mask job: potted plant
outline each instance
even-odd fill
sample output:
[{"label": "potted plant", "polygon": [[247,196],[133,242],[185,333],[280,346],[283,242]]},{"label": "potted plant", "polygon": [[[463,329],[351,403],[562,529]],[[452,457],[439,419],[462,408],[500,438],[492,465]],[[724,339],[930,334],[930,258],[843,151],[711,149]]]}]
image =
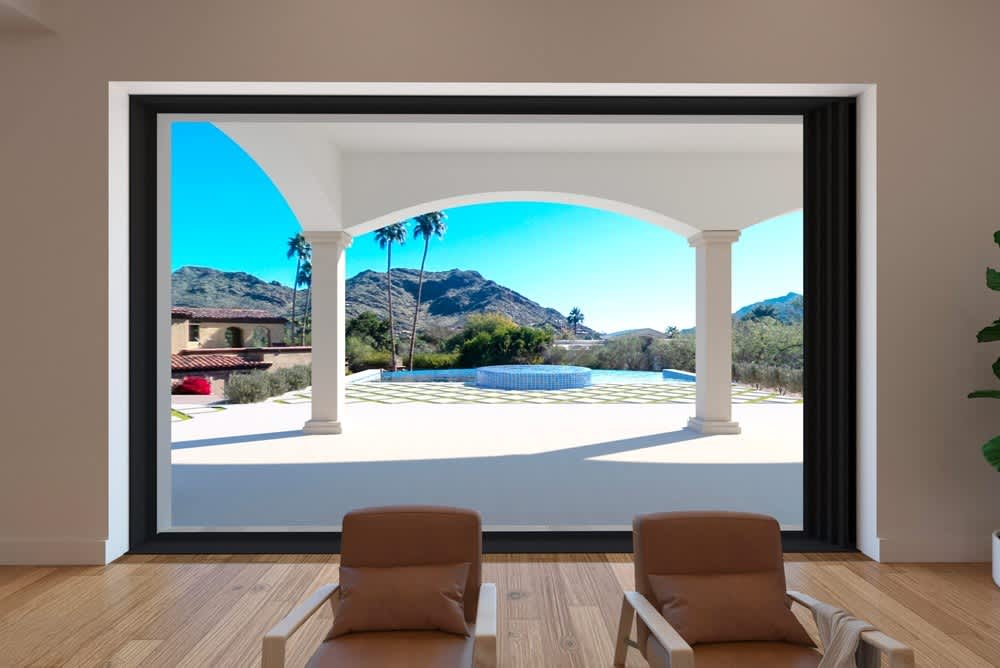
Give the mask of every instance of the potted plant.
[{"label": "potted plant", "polygon": [[[984,457],[991,466],[1000,471],[1000,435],[993,437],[983,445],[982,449]],[[994,582],[1000,587],[1000,531],[994,531],[992,538],[992,571]],[[993,342],[1000,341],[1000,318],[978,332],[977,337],[977,342]],[[989,289],[1000,292],[1000,271],[987,267],[986,274],[986,282]],[[987,398],[1000,399],[1000,389],[974,391],[969,394],[969,398]],[[1000,357],[992,364],[992,369],[995,376],[1000,380]],[[994,233],[994,242],[1000,247],[1000,230]]]}]

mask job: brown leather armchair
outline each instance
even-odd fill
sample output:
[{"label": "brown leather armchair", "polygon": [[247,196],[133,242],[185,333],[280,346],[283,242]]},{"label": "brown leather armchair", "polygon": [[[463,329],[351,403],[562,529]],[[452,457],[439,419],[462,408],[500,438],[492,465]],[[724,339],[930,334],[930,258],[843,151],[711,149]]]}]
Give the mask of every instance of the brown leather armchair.
[{"label": "brown leather armchair", "polygon": [[[790,591],[786,592],[779,524],[771,517],[744,513],[708,512],[680,512],[639,515],[633,521],[634,557],[636,591],[625,592],[614,658],[614,666],[623,666],[629,645],[638,649],[654,668],[747,668],[761,666],[776,668],[815,668],[823,656],[816,648],[785,641],[719,641],[688,643],[663,615],[664,602],[658,598],[654,584],[659,583],[661,593],[674,582],[693,582],[708,593],[706,597],[690,596],[684,615],[697,605],[712,628],[709,635],[725,635],[727,624],[733,623],[733,616],[725,601],[769,589],[768,598],[781,597],[778,607],[796,602],[815,612],[819,602],[805,595]],[[910,668],[914,665],[912,649],[877,631],[864,631],[860,641],[884,653],[891,668]],[[740,587],[744,575],[755,579],[754,586]],[[636,617],[637,641],[630,640],[631,628]],[[720,603],[716,606],[705,609],[706,599]]]},{"label": "brown leather armchair", "polygon": [[[434,630],[352,632],[325,640],[317,649],[307,665],[312,668],[370,666],[385,668],[409,666],[494,668],[496,664],[496,591],[494,583],[481,583],[481,519],[475,511],[442,507],[402,507],[367,508],[348,513],[343,520],[341,566],[355,568],[382,568],[469,563],[468,575],[464,590],[464,614],[470,633],[468,637]],[[262,668],[284,668],[285,648],[288,639],[315,612],[329,600],[336,614],[340,596],[339,585],[326,585],[315,592],[267,633],[263,639]]]}]

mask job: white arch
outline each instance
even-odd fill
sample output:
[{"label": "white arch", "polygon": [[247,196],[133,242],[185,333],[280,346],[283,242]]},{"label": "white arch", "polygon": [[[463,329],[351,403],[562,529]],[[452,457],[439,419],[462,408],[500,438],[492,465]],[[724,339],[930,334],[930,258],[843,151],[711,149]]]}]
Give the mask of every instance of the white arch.
[{"label": "white arch", "polygon": [[541,191],[501,191],[468,194],[448,197],[421,203],[387,212],[374,218],[345,228],[345,231],[355,237],[396,222],[403,221],[425,212],[452,208],[469,205],[502,202],[542,202],[568,204],[609,211],[647,222],[659,226],[688,238],[699,231],[696,227],[649,209],[614,200],[584,194]]}]

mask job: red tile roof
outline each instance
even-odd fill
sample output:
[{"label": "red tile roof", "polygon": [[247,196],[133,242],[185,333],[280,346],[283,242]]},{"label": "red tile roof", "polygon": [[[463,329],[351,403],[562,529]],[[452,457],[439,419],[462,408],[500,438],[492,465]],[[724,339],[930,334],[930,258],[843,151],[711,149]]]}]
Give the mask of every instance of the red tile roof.
[{"label": "red tile roof", "polygon": [[237,370],[256,369],[264,369],[270,367],[271,363],[265,362],[249,361],[237,355],[217,354],[203,354],[193,355],[171,354],[171,368],[172,372],[183,371]]},{"label": "red tile roof", "polygon": [[185,319],[194,321],[229,322],[274,323],[285,323],[286,319],[261,309],[210,308],[174,307],[170,310],[173,319]]}]

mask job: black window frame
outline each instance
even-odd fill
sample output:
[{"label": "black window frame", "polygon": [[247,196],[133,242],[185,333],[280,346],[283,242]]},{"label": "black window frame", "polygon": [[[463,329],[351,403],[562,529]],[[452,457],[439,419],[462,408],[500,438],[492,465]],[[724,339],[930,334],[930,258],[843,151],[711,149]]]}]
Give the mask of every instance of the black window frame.
[{"label": "black window frame", "polygon": [[[157,527],[156,450],[157,420],[168,417],[156,415],[156,248],[157,114],[345,114],[634,115],[790,115],[803,117],[804,313],[804,394],[803,530],[782,532],[785,551],[852,551],[856,549],[856,100],[852,97],[668,97],[646,96],[433,96],[131,95],[129,103],[130,291],[130,442],[129,446],[130,552],[149,554],[204,553],[339,553],[339,532],[158,532]],[[632,543],[630,531],[484,532],[485,552],[631,552]]]}]

